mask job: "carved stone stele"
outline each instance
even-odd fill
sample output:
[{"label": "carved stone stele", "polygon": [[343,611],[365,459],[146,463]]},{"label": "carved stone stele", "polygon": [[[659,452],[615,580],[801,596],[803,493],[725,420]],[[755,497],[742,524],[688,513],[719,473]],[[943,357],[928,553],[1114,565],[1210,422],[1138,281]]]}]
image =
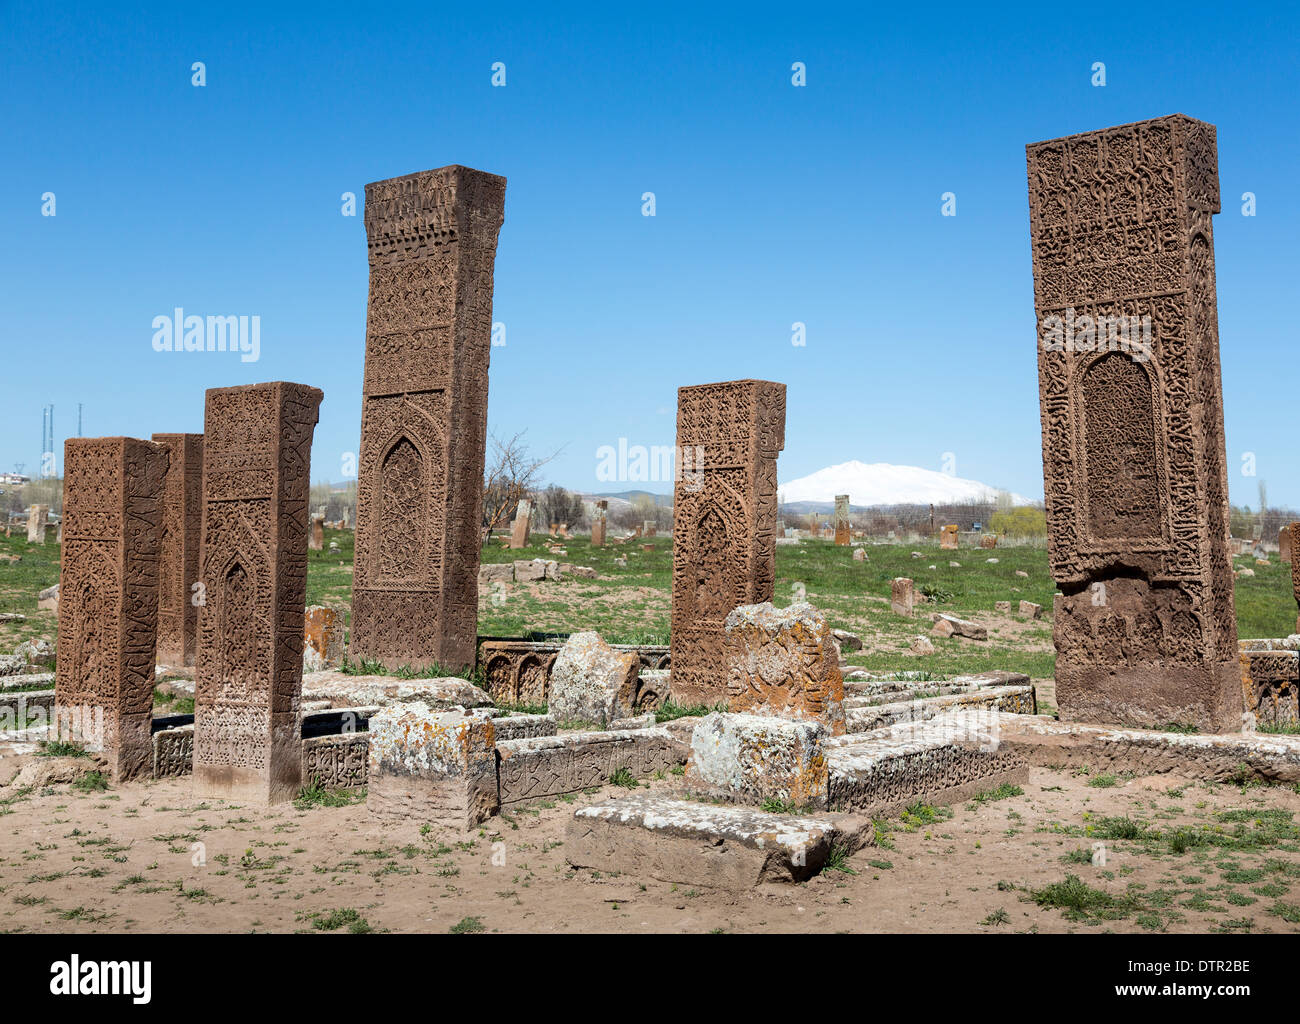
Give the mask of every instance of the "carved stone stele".
[{"label": "carved stone stele", "polygon": [[504,209],[505,178],[464,167],[451,166],[367,185],[365,211],[370,270],[359,470],[351,649],[356,657],[376,659],[390,666],[466,668],[474,663],[495,249]]},{"label": "carved stone stele", "polygon": [[169,447],[169,464],[163,490],[160,547],[160,566],[157,656],[159,663],[171,666],[190,666],[194,664],[198,610],[192,587],[199,581],[199,551],[201,542],[203,435],[192,433],[154,433],[151,440]]},{"label": "carved stone stele", "polygon": [[845,546],[851,544],[850,525],[850,495],[835,495],[833,519],[834,523],[834,540],[836,545]]},{"label": "carved stone stele", "polygon": [[205,411],[201,585],[197,643],[194,778],[198,794],[276,802],[293,799],[301,785],[301,692],[306,581],[310,452],[322,391],[301,384],[278,382],[207,390]]},{"label": "carved stone stele", "polygon": [[1054,621],[1057,696],[1061,719],[1155,727],[1178,723],[1213,732],[1241,729],[1241,703],[1228,524],[1228,498],[1219,355],[1212,217],[1220,208],[1215,127],[1180,114],[1034,144],[1027,147],[1045,490],[1051,567],[1059,588]]},{"label": "carved stone stele", "polygon": [[679,704],[712,704],[727,700],[727,685],[723,644],[726,616],[737,606],[772,600],[775,574],[775,531],[777,515],[776,459],[784,446],[785,385],[766,381],[745,380],[680,388],[678,392],[677,444],[680,466],[674,491],[673,578],[670,645],[672,698]]},{"label": "carved stone stele", "polygon": [[104,756],[115,781],[149,773],[152,762],[151,730],[159,588],[159,542],[163,484],[168,464],[168,448],[148,441],[120,437],[67,439],[64,460],[64,541],[61,566],[55,708],[56,733],[61,740],[78,741]]}]

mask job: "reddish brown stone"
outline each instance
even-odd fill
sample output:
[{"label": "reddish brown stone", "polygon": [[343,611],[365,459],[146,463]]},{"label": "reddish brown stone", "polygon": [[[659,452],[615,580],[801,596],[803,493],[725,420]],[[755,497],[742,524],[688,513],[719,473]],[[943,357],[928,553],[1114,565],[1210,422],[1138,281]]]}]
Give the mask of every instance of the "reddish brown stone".
[{"label": "reddish brown stone", "polygon": [[88,748],[102,753],[115,780],[125,780],[148,771],[152,762],[151,731],[159,587],[159,542],[163,487],[168,465],[168,448],[148,441],[120,437],[68,439],[64,448],[64,520],[66,527],[61,566],[55,723],[59,739],[83,741]]},{"label": "reddish brown stone", "polygon": [[941,528],[940,535],[940,545],[941,549],[946,549],[953,550],[958,548],[958,525],[946,525]]},{"label": "reddish brown stone", "polygon": [[520,499],[517,505],[515,518],[513,519],[509,548],[516,549],[526,547],[529,542],[531,513],[532,508],[530,499]]},{"label": "reddish brown stone", "polygon": [[592,547],[603,547],[606,539],[607,517],[608,501],[603,499],[595,502],[595,512],[592,524],[591,543]]},{"label": "reddish brown stone", "polygon": [[160,581],[157,643],[157,661],[170,666],[194,665],[198,607],[194,600],[193,586],[199,581],[202,504],[203,434],[189,433],[154,433],[151,440],[168,446],[169,464],[163,492],[160,549]]},{"label": "reddish brown stone", "polygon": [[1292,561],[1292,546],[1291,542],[1292,534],[1292,529],[1288,526],[1283,526],[1279,532],[1279,549],[1280,561],[1289,565]]},{"label": "reddish brown stone", "polygon": [[198,625],[194,751],[194,785],[200,794],[275,802],[294,798],[301,785],[301,696],[306,578],[310,449],[323,392],[300,384],[279,382],[210,390],[206,393],[203,492],[202,602]]},{"label": "reddish brown stone", "polygon": [[683,704],[712,704],[726,699],[726,680],[723,668],[724,621],[734,607],[772,600],[774,584],[777,505],[776,459],[784,445],[785,385],[766,381],[748,380],[679,388],[678,395],[677,444],[684,465],[675,485],[671,646],[673,700]]},{"label": "reddish brown stone", "polygon": [[891,585],[891,608],[894,613],[903,616],[912,616],[915,604],[915,596],[914,581],[909,578],[894,578]]},{"label": "reddish brown stone", "polygon": [[324,516],[318,513],[310,515],[310,529],[308,543],[308,549],[320,551],[324,549]]},{"label": "reddish brown stone", "polygon": [[[1293,594],[1298,606],[1300,604],[1300,558],[1296,557],[1293,550],[1292,557],[1292,568]],[[1292,522],[1289,531],[1291,537],[1300,536],[1300,522]],[[1300,615],[1298,615],[1296,631],[1300,633]]]},{"label": "reddish brown stone", "polygon": [[451,166],[367,185],[365,212],[370,262],[351,644],[357,658],[373,658],[392,666],[467,668],[474,663],[494,264],[497,237],[503,220],[505,178],[464,167]]},{"label": "reddish brown stone", "polygon": [[[1060,592],[1055,608],[1056,688],[1060,718],[1153,727],[1182,722],[1213,732],[1241,729],[1241,690],[1238,673],[1217,325],[1212,216],[1220,210],[1215,126],[1176,115],[1027,146],[1046,505],[1051,563]],[[1127,338],[1109,321],[1099,346],[1095,319],[1128,317]]]}]

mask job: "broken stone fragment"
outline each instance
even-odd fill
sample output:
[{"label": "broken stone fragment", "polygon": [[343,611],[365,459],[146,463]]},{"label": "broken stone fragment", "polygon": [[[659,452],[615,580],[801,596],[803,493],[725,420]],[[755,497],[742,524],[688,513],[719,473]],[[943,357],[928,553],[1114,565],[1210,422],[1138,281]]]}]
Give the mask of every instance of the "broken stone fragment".
[{"label": "broken stone fragment", "polygon": [[1027,615],[1035,619],[1041,618],[1043,607],[1039,604],[1022,599],[1019,603],[1019,612],[1023,615]]},{"label": "broken stone fragment", "polygon": [[913,638],[913,642],[909,650],[913,653],[921,655],[927,655],[935,653],[934,645],[929,638],[923,635],[918,635]]},{"label": "broken stone fragment", "polygon": [[974,622],[943,613],[935,613],[934,618],[935,625],[931,632],[942,637],[960,636],[975,640],[988,640],[987,628]]},{"label": "broken stone fragment", "polygon": [[602,641],[594,631],[575,633],[566,643],[557,656],[551,672],[548,704],[550,713],[559,721],[579,720],[605,725],[614,720],[633,716],[640,668],[639,659],[635,653],[620,653]]},{"label": "broken stone fragment", "polygon": [[767,603],[735,607],[725,618],[723,651],[727,676],[727,694],[732,712],[775,715],[821,722],[834,736],[844,733],[843,682],[836,643],[823,614],[808,603],[797,603],[781,610]]},{"label": "broken stone fragment", "polygon": [[498,582],[505,583],[515,582],[515,568],[513,563],[488,563],[480,565],[478,580],[481,588]]}]

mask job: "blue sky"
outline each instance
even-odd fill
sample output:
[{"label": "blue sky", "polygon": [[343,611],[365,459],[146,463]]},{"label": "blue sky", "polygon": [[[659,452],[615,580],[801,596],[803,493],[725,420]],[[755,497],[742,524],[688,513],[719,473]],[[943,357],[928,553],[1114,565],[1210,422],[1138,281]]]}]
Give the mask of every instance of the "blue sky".
[{"label": "blue sky", "polygon": [[[6,348],[0,404],[0,469],[37,466],[42,406],[54,402],[59,452],[82,402],[87,436],[201,430],[204,388],[284,378],[324,389],[312,478],[341,480],[344,454],[358,450],[367,273],[363,218],[341,216],[341,195],[379,179],[458,162],[507,176],[506,214],[497,256],[494,319],[506,325],[506,346],[492,349],[488,427],[500,436],[523,430],[535,452],[562,450],[547,474],[570,488],[595,488],[599,445],[672,445],[677,386],[750,376],[789,385],[784,480],[853,458],[938,468],[951,451],[957,474],[1036,496],[1042,487],[1024,144],[1179,111],[1217,124],[1223,205],[1215,230],[1231,498],[1255,508],[1262,479],[1271,504],[1300,507],[1300,470],[1293,411],[1298,209],[1296,11],[1177,5],[882,7],[644,5],[630,8],[504,4],[135,6],[0,4],[0,136],[7,142],[0,166],[0,283]],[[194,314],[261,316],[261,358],[154,352],[151,321],[179,306]],[[956,193],[957,217],[940,216],[942,193]],[[1257,216],[1240,215],[1242,192],[1257,194]],[[806,63],[807,86],[791,86],[792,62]],[[1093,61],[1106,63],[1106,87],[1091,86]],[[656,217],[642,217],[643,192],[656,193]],[[206,86],[191,85],[193,61],[206,63]],[[490,84],[495,61],[506,63],[506,87]],[[56,217],[41,216],[43,193],[56,194]],[[791,345],[793,322],[806,323],[806,346]],[[1257,477],[1241,473],[1244,454],[1252,452]]]}]

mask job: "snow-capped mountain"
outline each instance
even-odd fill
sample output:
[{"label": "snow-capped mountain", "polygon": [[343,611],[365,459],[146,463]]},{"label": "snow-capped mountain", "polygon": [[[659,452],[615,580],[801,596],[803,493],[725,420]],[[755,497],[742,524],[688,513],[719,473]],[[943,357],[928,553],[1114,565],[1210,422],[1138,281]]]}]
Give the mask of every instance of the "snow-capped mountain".
[{"label": "snow-capped mountain", "polygon": [[[849,494],[851,506],[915,504],[956,504],[997,500],[998,489],[983,483],[913,466],[902,466],[883,463],[866,464],[856,460],[824,468],[807,476],[781,483],[778,488],[780,500],[785,504],[808,503],[832,503],[837,494]],[[1010,494],[1013,504],[1030,504],[1032,500],[1017,494]]]}]

